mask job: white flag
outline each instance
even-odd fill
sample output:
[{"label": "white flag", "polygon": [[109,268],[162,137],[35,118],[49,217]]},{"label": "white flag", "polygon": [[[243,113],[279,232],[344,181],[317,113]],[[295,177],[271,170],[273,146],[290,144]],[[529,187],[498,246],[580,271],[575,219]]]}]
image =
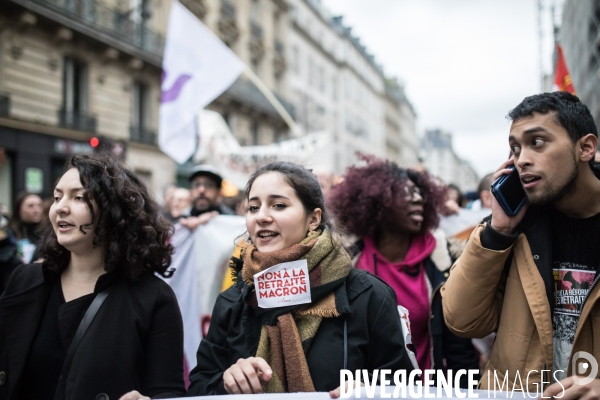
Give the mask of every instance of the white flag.
[{"label": "white flag", "polygon": [[244,63],[216,36],[184,6],[175,0],[171,9],[163,59],[162,92],[161,98],[159,132],[159,148],[181,165],[188,160],[196,150],[196,114],[228,88],[239,76],[245,68]]}]

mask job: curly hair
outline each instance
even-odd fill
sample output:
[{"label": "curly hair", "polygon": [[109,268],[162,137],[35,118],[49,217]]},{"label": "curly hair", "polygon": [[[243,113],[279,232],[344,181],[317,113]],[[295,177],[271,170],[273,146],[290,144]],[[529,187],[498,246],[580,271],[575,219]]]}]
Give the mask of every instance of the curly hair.
[{"label": "curly hair", "polygon": [[[105,253],[105,271],[116,272],[125,279],[133,282],[145,272],[157,273],[165,277],[171,277],[175,269],[170,268],[173,250],[170,240],[173,230],[172,224],[161,215],[158,204],[154,201],[144,183],[130,170],[108,155],[91,156],[79,155],[69,159],[65,166],[65,172],[73,168],[77,168],[84,191],[83,198],[90,211],[91,217],[90,223],[80,227],[81,232],[88,234],[83,228],[91,226],[97,222],[93,244],[103,246]],[[49,270],[60,273],[67,268],[70,258],[70,252],[58,243],[56,234],[49,220],[44,226],[40,250],[41,255],[45,258]]]},{"label": "curly hair", "polygon": [[366,166],[348,168],[343,182],[333,187],[328,203],[329,207],[337,222],[343,226],[347,231],[359,237],[374,237],[382,226],[390,220],[390,216],[395,209],[406,207],[406,186],[409,179],[421,190],[425,200],[424,207],[424,220],[421,228],[422,232],[435,228],[439,222],[438,212],[442,209],[447,198],[447,188],[428,174],[401,168],[393,162],[370,156],[360,156],[367,162]]}]

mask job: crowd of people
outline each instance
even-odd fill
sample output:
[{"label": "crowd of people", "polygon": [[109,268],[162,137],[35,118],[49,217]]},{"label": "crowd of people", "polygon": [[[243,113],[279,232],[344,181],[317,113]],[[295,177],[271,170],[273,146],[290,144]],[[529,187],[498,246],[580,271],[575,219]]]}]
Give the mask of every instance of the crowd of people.
[{"label": "crowd of people", "polygon": [[[600,248],[595,244],[600,231],[600,174],[594,162],[598,141],[597,129],[588,108],[573,95],[557,91],[527,97],[509,113],[512,124],[507,138],[512,157],[480,181],[476,199],[468,200],[455,185],[447,185],[424,171],[402,168],[391,161],[365,155],[340,178],[288,162],[273,162],[251,174],[236,211],[246,217],[246,230],[230,263],[233,279],[216,299],[210,326],[197,351],[197,363],[185,384],[183,368],[183,323],[176,296],[163,278],[178,273],[170,267],[174,248],[170,241],[174,228],[194,230],[219,215],[236,214],[223,200],[223,177],[213,166],[199,165],[189,174],[189,188],[168,187],[162,208],[135,174],[109,156],[76,156],[70,159],[53,192],[53,199],[45,204],[37,194],[23,193],[15,200],[12,215],[0,219],[0,399],[114,399],[131,400],[205,395],[329,391],[332,398],[340,397],[340,370],[435,370],[442,375],[450,371],[480,369],[479,389],[501,384],[489,376],[508,380],[508,387],[569,399],[600,397],[598,368],[587,382],[576,356],[583,353],[600,361],[600,287]],[[259,298],[255,278],[276,268],[297,266],[306,272],[304,283],[311,293],[307,301],[291,305],[267,305]],[[497,178],[511,173],[513,166],[518,171],[528,202],[513,216],[507,215],[489,188]],[[398,306],[408,310],[412,343],[405,343]],[[468,387],[466,374],[459,387]]]}]

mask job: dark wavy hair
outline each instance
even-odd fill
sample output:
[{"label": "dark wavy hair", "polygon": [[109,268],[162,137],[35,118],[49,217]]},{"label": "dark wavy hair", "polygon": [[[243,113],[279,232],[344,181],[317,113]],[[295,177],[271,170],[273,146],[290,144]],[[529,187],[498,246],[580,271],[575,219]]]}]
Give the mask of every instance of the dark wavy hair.
[{"label": "dark wavy hair", "polygon": [[343,226],[349,232],[361,238],[376,236],[381,228],[388,222],[394,210],[406,207],[406,186],[409,179],[420,189],[425,200],[424,205],[424,220],[422,226],[422,232],[435,228],[439,223],[438,211],[442,210],[447,199],[447,188],[428,174],[401,168],[393,162],[370,156],[359,156],[367,162],[366,166],[354,166],[348,168],[343,182],[333,187],[328,204],[337,222]]},{"label": "dark wavy hair", "polygon": [[[83,228],[91,226],[97,221],[97,225],[94,232],[94,246],[102,246],[105,251],[105,271],[114,272],[131,281],[137,279],[144,272],[157,273],[165,277],[171,277],[175,270],[169,269],[172,259],[173,247],[170,243],[170,237],[173,232],[173,226],[160,213],[158,204],[154,201],[147,188],[137,175],[109,155],[100,155],[96,156],[78,155],[69,159],[65,166],[65,172],[73,168],[78,170],[81,182],[85,189],[83,198],[90,211],[91,222],[80,227],[81,232],[88,234]],[[70,252],[58,243],[55,231],[49,221],[45,223],[40,250],[41,255],[46,261],[48,270],[59,273],[67,268],[70,258]],[[96,208],[92,206],[92,201],[96,204]]]},{"label": "dark wavy hair", "polygon": [[293,188],[304,207],[307,212],[311,213],[317,208],[322,209],[321,222],[318,229],[328,228],[333,231],[330,217],[326,207],[324,196],[321,188],[316,176],[308,169],[300,165],[289,162],[277,161],[266,165],[257,170],[250,178],[247,183],[244,191],[246,199],[249,199],[250,191],[256,179],[263,174],[270,172],[277,172],[283,175],[285,181]]}]

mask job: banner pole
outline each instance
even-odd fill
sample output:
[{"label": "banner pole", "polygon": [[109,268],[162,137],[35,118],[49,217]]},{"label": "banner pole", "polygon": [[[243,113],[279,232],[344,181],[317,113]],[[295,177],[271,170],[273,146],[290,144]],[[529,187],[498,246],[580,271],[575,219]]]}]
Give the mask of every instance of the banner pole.
[{"label": "banner pole", "polygon": [[271,91],[253,71],[247,65],[243,73],[256,85],[256,86],[280,115],[285,122],[289,127],[296,137],[301,138],[305,135],[289,114],[285,108]]}]

